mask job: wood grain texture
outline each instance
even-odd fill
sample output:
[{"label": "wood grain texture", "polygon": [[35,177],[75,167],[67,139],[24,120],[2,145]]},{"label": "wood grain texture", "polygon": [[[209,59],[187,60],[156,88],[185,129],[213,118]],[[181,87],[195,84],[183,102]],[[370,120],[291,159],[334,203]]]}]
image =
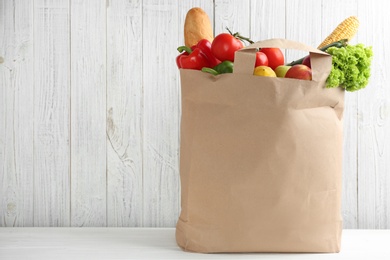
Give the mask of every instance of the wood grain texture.
[{"label": "wood grain texture", "polygon": [[177,54],[178,33],[178,9],[177,2],[171,1],[143,0],[143,80],[144,92],[143,105],[144,109],[143,126],[144,137],[143,142],[143,178],[144,208],[143,212],[144,226],[175,226],[179,212],[179,174],[178,170],[179,160],[179,107],[180,101],[178,84],[177,69],[174,58]]},{"label": "wood grain texture", "polygon": [[141,68],[142,70],[142,1],[113,1],[108,1],[107,12],[107,220],[108,226],[143,226],[143,219],[142,160],[143,156],[142,147],[143,140],[142,131],[142,118],[143,114],[142,105],[143,89]]},{"label": "wood grain texture", "polygon": [[215,5],[214,26],[215,35],[228,32],[226,28],[227,27],[233,32],[231,33],[239,32],[241,35],[249,37],[250,29],[250,1],[248,0],[237,1],[231,0],[214,0]]},{"label": "wood grain texture", "polygon": [[[357,209],[358,205],[357,194],[358,189],[357,182],[357,136],[358,132],[357,123],[357,93],[345,92],[345,99],[344,122],[343,167],[343,181],[342,204],[343,226],[345,228],[358,228],[358,220]],[[325,39],[334,29],[336,26],[346,18],[353,15],[357,15],[358,0],[338,1],[338,8],[334,8],[334,3],[330,1],[322,1],[322,6],[321,39]],[[351,40],[351,44],[355,44],[357,40],[357,36]],[[317,47],[322,41],[315,43]],[[330,16],[333,19],[325,19]]]},{"label": "wood grain texture", "polygon": [[272,1],[264,0],[251,0],[250,15],[250,35],[253,41],[258,41],[273,38],[285,38],[286,30],[286,26],[285,22],[286,16],[286,7],[285,0],[276,0]]},{"label": "wood grain texture", "polygon": [[[301,0],[286,1],[286,19],[285,23],[286,25],[286,29],[285,38],[296,41],[304,43],[307,45],[315,47],[322,41],[321,32],[321,21],[323,20],[321,14],[321,1]],[[286,50],[285,61],[290,62],[296,60],[308,54],[304,51],[290,50]]]},{"label": "wood grain texture", "polygon": [[34,90],[33,76],[33,6],[31,1],[0,1],[0,8],[0,132],[0,226],[33,226],[34,222],[33,215],[33,196],[34,192],[33,177],[33,97]]},{"label": "wood grain texture", "polygon": [[106,2],[102,0],[97,1],[89,0],[71,0],[71,213],[71,226],[106,226],[106,137],[106,9]]},{"label": "wood grain texture", "polygon": [[390,65],[390,52],[388,51],[390,44],[390,39],[388,36],[387,27],[390,23],[390,17],[388,13],[389,3],[382,1],[358,1],[358,15],[361,21],[361,24],[358,36],[358,41],[373,46],[374,57],[372,66],[370,83],[367,88],[358,92],[358,136],[357,140],[358,148],[358,163],[357,167],[358,173],[358,228],[390,228],[390,148],[390,92],[389,88],[390,82],[390,74],[388,68]]},{"label": "wood grain texture", "polygon": [[70,34],[69,30],[70,20],[69,2],[59,0],[49,1],[35,0],[34,5],[34,104],[34,186],[38,187],[34,193],[34,226],[70,226],[70,221]]}]

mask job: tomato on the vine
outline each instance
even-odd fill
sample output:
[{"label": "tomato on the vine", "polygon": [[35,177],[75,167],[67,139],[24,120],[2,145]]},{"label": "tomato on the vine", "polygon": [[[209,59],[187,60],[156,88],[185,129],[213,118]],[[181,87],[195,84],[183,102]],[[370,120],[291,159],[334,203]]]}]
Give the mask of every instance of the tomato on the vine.
[{"label": "tomato on the vine", "polygon": [[259,52],[256,53],[256,60],[255,67],[262,66],[268,66],[268,59],[265,53],[259,51]]},{"label": "tomato on the vine", "polygon": [[268,66],[275,70],[275,68],[281,65],[284,65],[284,56],[282,51],[278,48],[261,48],[260,52],[264,53],[267,56],[268,60]]},{"label": "tomato on the vine", "polygon": [[234,61],[234,55],[236,51],[243,48],[244,46],[243,42],[229,33],[221,33],[215,37],[212,43],[211,50],[214,56],[221,61]]}]

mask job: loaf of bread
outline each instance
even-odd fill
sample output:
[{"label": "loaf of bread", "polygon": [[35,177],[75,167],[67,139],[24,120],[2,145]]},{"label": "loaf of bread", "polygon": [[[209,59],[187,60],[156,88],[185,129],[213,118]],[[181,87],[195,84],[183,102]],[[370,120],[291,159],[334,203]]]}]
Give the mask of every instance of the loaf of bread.
[{"label": "loaf of bread", "polygon": [[187,13],[185,20],[184,29],[185,45],[190,47],[198,43],[198,41],[202,39],[206,39],[212,42],[213,38],[213,30],[211,25],[210,20],[206,12],[202,9],[198,7],[190,9]]}]

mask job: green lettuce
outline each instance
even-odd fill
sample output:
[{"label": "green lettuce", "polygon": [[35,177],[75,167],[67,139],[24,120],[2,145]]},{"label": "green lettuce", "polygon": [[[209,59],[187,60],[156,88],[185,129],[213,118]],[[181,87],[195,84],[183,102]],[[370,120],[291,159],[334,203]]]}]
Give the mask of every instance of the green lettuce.
[{"label": "green lettuce", "polygon": [[370,75],[370,67],[373,55],[372,47],[366,47],[362,44],[355,45],[348,45],[345,47],[339,48],[335,47],[331,47],[325,51],[332,55],[332,69],[327,79],[326,84],[327,88],[339,87],[339,86],[349,91],[355,91],[363,88],[367,86]]}]

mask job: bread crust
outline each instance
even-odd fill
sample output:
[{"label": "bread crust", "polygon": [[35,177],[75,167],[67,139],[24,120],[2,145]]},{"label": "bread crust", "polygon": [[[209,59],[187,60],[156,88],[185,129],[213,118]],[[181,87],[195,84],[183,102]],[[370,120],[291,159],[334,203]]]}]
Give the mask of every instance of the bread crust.
[{"label": "bread crust", "polygon": [[185,19],[184,30],[185,45],[190,47],[198,43],[198,41],[202,39],[206,39],[212,42],[213,38],[213,30],[211,25],[210,20],[206,12],[202,9],[198,7],[194,7],[188,11]]}]

